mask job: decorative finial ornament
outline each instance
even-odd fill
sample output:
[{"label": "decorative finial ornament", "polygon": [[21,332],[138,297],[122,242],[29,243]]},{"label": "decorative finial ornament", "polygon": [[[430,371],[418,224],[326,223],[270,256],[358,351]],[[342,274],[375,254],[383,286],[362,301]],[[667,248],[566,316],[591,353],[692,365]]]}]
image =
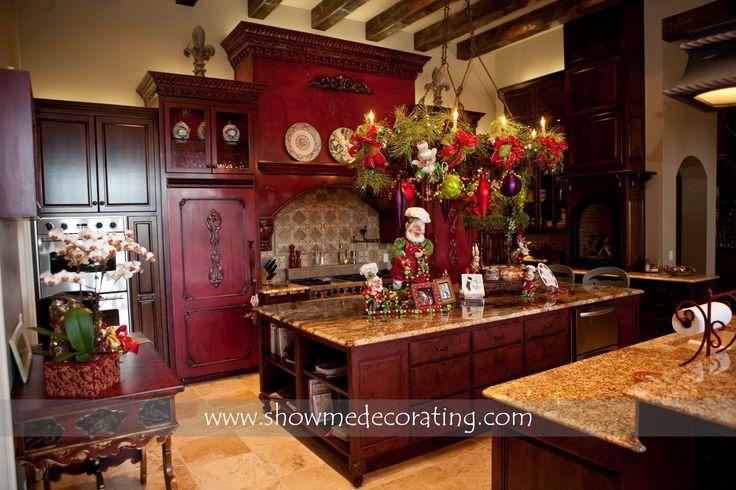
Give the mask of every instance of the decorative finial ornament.
[{"label": "decorative finial ornament", "polygon": [[192,33],[192,43],[190,43],[184,51],[184,55],[189,59],[190,55],[193,59],[194,68],[193,72],[195,76],[199,76],[204,77],[206,71],[205,66],[205,62],[209,60],[215,53],[215,48],[211,45],[205,43],[205,32],[201,25],[194,26]]},{"label": "decorative finial ornament", "polygon": [[424,87],[427,92],[433,92],[433,105],[437,107],[442,107],[442,92],[450,89],[449,85],[442,75],[441,67],[435,67],[432,72],[431,82],[424,85]]}]

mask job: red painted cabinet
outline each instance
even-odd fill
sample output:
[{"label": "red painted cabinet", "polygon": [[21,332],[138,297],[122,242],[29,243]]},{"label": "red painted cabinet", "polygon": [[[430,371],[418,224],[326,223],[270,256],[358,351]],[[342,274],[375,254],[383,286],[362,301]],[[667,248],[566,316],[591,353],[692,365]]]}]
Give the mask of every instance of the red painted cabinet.
[{"label": "red painted cabinet", "polygon": [[255,251],[253,239],[256,235],[255,192],[253,188],[230,187],[226,188],[175,188],[168,189],[169,249],[170,286],[174,357],[176,374],[183,379],[217,374],[251,367],[257,365],[256,333],[249,315],[250,299],[254,292],[253,264]]}]

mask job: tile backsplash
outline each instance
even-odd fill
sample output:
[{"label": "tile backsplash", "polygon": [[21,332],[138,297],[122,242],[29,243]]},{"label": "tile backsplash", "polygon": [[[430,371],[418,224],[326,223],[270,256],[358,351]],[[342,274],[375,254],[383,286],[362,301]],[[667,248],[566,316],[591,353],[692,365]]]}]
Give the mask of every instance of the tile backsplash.
[{"label": "tile backsplash", "polygon": [[379,218],[376,211],[360,199],[358,195],[350,189],[336,188],[322,188],[302,195],[285,206],[274,218],[273,251],[262,253],[262,263],[271,258],[275,258],[279,268],[275,280],[279,282],[285,280],[285,271],[289,264],[289,245],[294,245],[301,253],[303,267],[313,267],[316,252],[323,252],[325,259],[325,265],[333,265],[338,263],[339,246],[357,251],[357,263],[374,262],[381,262],[385,252],[390,253],[391,244],[375,243],[351,243],[353,238],[362,239],[360,228],[367,227],[367,239],[373,239],[379,237]]}]

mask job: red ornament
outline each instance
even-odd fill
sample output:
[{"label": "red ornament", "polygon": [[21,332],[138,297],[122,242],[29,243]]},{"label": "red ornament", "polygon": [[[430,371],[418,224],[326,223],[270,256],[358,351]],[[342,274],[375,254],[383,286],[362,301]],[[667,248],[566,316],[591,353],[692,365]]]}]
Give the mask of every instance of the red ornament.
[{"label": "red ornament", "polygon": [[483,218],[486,216],[491,195],[491,188],[490,183],[486,180],[486,176],[485,172],[482,172],[480,178],[476,194],[480,213],[480,217]]},{"label": "red ornament", "polygon": [[413,184],[409,181],[404,180],[400,182],[401,190],[408,201],[414,199],[416,190]]}]

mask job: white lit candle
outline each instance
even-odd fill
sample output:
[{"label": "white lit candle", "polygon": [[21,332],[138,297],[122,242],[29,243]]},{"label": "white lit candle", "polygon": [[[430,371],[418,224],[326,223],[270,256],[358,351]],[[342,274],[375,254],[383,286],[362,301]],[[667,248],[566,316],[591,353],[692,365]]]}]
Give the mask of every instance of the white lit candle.
[{"label": "white lit candle", "polygon": [[455,108],[453,112],[453,129],[454,131],[457,130],[457,126],[459,114],[457,109]]},{"label": "white lit candle", "polygon": [[532,138],[536,138],[537,134],[536,129],[532,129],[532,130],[531,134]]},{"label": "white lit candle", "polygon": [[546,135],[546,122],[544,117],[542,116],[540,121],[540,125],[542,130],[542,134],[545,135]]},{"label": "white lit candle", "polygon": [[507,120],[505,115],[502,115],[501,118],[501,123],[502,129],[505,129],[507,124]]},{"label": "white lit candle", "polygon": [[368,114],[369,125],[373,125],[374,123],[374,119],[375,117],[373,111],[371,110]]}]

